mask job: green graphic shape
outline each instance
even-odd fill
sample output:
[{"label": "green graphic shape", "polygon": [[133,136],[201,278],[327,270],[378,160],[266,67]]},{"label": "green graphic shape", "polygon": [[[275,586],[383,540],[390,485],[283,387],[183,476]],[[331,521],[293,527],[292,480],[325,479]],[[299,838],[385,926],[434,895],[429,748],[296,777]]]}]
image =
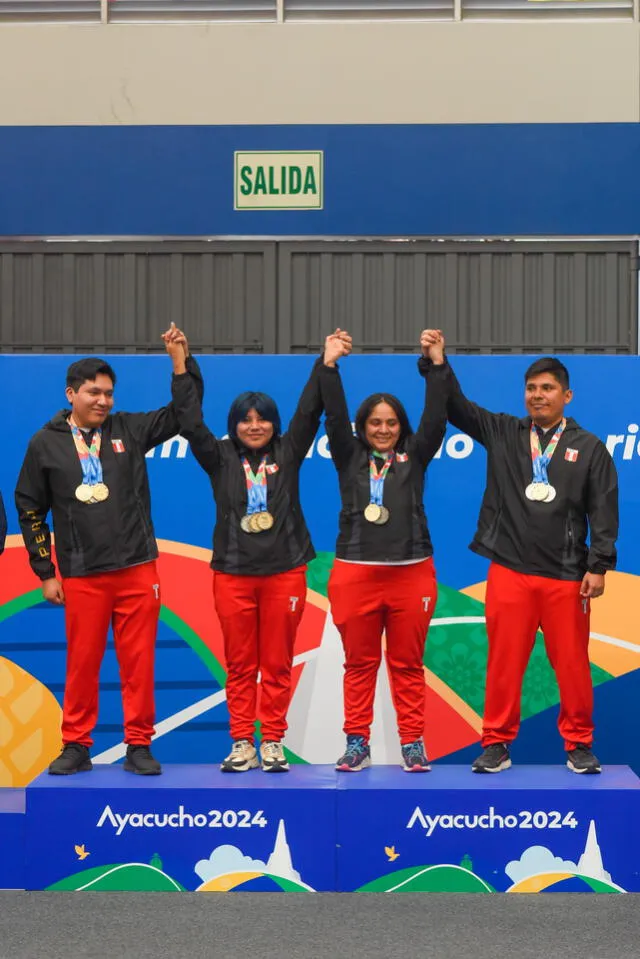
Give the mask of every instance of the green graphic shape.
[{"label": "green graphic shape", "polygon": [[409,867],[375,879],[354,891],[359,892],[428,892],[467,893],[471,892],[492,893],[496,890],[474,873],[463,867],[451,864],[441,864],[439,865]]},{"label": "green graphic shape", "polygon": [[268,873],[264,873],[265,877],[269,878],[284,892],[307,893],[314,890],[312,890],[294,881]]},{"label": "green graphic shape", "polygon": [[163,871],[148,864],[138,863],[126,863],[124,864],[113,864],[91,868],[71,875],[47,887],[46,891],[122,891],[126,892],[149,891],[161,891],[182,892],[186,889]]}]

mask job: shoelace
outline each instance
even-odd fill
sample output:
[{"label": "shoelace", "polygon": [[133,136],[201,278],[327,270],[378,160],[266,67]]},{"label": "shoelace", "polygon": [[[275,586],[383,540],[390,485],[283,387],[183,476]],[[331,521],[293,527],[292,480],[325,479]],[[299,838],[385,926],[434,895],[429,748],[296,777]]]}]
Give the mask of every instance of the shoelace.
[{"label": "shoelace", "polygon": [[413,742],[415,743],[408,744],[403,747],[403,751],[408,762],[421,763],[424,755],[423,750],[422,743],[418,742]]},{"label": "shoelace", "polygon": [[348,742],[346,748],[345,752],[345,756],[357,756],[362,754],[366,752],[366,746],[362,738],[357,740]]},{"label": "shoelace", "polygon": [[242,753],[247,746],[249,746],[248,741],[238,741],[233,743],[232,750],[232,755],[236,755]]},{"label": "shoelace", "polygon": [[281,758],[282,754],[282,749],[281,744],[274,742],[270,742],[263,745],[263,753],[267,755],[270,758]]}]

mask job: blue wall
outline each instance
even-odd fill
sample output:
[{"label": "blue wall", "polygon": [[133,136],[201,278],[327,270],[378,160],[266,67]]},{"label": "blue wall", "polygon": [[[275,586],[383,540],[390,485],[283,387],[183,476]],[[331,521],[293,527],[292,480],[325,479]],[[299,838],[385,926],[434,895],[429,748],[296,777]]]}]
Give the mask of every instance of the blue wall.
[{"label": "blue wall", "polygon": [[[640,124],[506,124],[490,125],[163,126],[0,127],[0,235],[598,235],[640,234]],[[288,150],[325,150],[325,208],[321,211],[233,211],[233,155],[235,150]]]}]

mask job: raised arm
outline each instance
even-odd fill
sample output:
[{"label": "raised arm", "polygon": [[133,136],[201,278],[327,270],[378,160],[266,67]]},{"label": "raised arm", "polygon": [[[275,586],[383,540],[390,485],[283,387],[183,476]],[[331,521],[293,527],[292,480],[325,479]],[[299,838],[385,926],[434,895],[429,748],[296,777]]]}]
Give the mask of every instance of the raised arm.
[{"label": "raised arm", "polygon": [[[137,413],[125,414],[128,427],[143,448],[145,452],[177,435],[180,431],[180,426],[174,401],[157,410],[146,413]],[[172,323],[170,328],[162,337],[165,342],[168,336],[180,336],[184,351],[184,368],[193,380],[196,393],[201,404],[204,393],[204,386],[201,373],[198,364],[190,354],[187,340],[183,333]]]},{"label": "raised arm", "polygon": [[338,329],[334,334],[326,338],[322,364],[319,370],[320,387],[325,413],[325,422],[332,458],[337,469],[346,468],[355,448],[355,442],[342,381],[337,365],[337,360],[349,354],[351,350],[351,337]]},{"label": "raised arm", "polygon": [[450,382],[444,358],[444,339],[440,333],[437,340],[433,343],[430,335],[433,331],[424,330],[421,335],[420,343],[424,358],[425,352],[431,362],[426,364],[418,362],[419,370],[426,380],[426,394],[424,410],[417,430],[414,437],[415,449],[425,466],[433,459],[441,445],[446,431],[447,419],[447,404]]},{"label": "raised arm", "polygon": [[205,471],[211,475],[218,468],[220,461],[220,453],[219,442],[203,421],[201,400],[202,394],[198,388],[198,382],[189,366],[189,357],[187,353],[186,339],[179,330],[164,335],[165,346],[173,364],[172,391],[172,403],[177,420],[177,429],[189,442],[194,456]]},{"label": "raised arm", "polygon": [[314,364],[309,378],[301,394],[298,404],[288,427],[286,435],[295,458],[301,463],[304,459],[314,439],[318,429],[323,408],[322,396],[320,391],[319,372],[323,357],[319,357]]},{"label": "raised arm", "polygon": [[[498,414],[491,412],[471,401],[464,395],[453,370],[445,357],[444,364],[448,381],[447,416],[452,425],[466,433],[475,440],[485,446],[489,445],[493,437],[499,434],[505,421],[514,418],[506,414]],[[428,349],[423,349],[423,356],[419,362],[420,371],[426,376],[431,361],[429,357]],[[437,337],[442,336],[441,331],[428,330],[423,332],[428,335],[428,343],[437,343]]]}]

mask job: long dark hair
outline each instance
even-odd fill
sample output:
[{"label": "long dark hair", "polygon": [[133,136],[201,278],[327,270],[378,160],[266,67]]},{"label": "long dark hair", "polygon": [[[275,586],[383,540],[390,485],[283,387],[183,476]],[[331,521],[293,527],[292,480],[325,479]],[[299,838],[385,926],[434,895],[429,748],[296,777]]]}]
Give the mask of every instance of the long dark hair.
[{"label": "long dark hair", "polygon": [[280,436],[281,424],[280,415],[275,401],[267,394],[262,392],[246,391],[237,396],[232,403],[228,415],[227,428],[229,437],[237,439],[237,426],[247,415],[251,409],[255,409],[262,418],[272,423],[274,430],[274,437]]},{"label": "long dark hair", "polygon": [[363,401],[357,411],[355,421],[356,436],[365,446],[369,446],[365,433],[365,424],[374,407],[380,403],[385,402],[394,410],[400,425],[400,432],[397,447],[402,448],[408,437],[412,435],[413,431],[403,404],[397,397],[389,393],[374,393]]}]

